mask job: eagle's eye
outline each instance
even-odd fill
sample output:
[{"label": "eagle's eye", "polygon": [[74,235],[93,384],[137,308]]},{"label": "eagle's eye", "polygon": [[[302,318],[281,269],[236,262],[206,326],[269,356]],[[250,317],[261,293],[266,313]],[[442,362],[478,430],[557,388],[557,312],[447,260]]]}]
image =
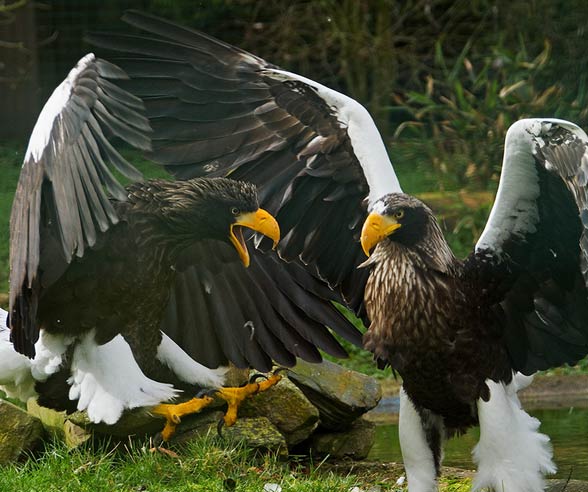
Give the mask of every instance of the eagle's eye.
[{"label": "eagle's eye", "polygon": [[401,209],[394,212],[393,216],[397,219],[400,219],[404,217],[404,211],[405,210]]},{"label": "eagle's eye", "polygon": [[232,207],[231,210],[232,215],[235,216],[239,215],[240,214],[240,210],[236,207]]}]

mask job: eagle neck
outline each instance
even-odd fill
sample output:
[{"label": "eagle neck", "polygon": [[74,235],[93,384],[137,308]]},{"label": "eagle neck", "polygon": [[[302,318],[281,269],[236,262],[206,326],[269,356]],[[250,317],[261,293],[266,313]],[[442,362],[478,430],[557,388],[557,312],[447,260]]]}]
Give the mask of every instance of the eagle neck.
[{"label": "eagle neck", "polygon": [[[138,250],[144,251],[157,260],[170,266],[175,265],[178,257],[187,248],[194,244],[198,236],[198,214],[192,214],[189,223],[182,227],[172,227],[174,220],[178,223],[188,214],[181,216],[177,214],[178,219],[174,219],[173,209],[180,207],[188,207],[178,199],[178,187],[176,182],[170,182],[163,180],[154,180],[150,182],[135,184],[129,191],[129,200],[122,205],[126,222],[133,231],[131,235]],[[193,195],[189,198],[195,202],[198,198]],[[191,203],[192,208],[197,211],[198,207]]]},{"label": "eagle neck", "polygon": [[435,263],[423,258],[423,254],[414,248],[408,248],[392,241],[383,241],[376,248],[369,261],[374,265],[366,286],[365,301],[368,316],[371,321],[370,327],[364,336],[364,346],[378,358],[389,362],[396,368],[401,369],[402,364],[397,357],[405,350],[413,350],[409,347],[423,347],[447,336],[453,324],[450,313],[456,312],[454,308],[463,297],[456,281],[462,267],[461,263],[451,254],[451,261],[438,270]]}]

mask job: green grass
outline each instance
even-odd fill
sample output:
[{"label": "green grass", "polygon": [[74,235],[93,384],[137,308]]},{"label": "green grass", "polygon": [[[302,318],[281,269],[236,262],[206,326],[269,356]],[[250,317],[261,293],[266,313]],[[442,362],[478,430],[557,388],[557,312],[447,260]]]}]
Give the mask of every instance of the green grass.
[{"label": "green grass", "polygon": [[[278,484],[284,492],[347,492],[357,487],[361,490],[380,490],[388,492],[406,492],[406,481],[402,487],[394,484],[403,473],[401,468],[387,469],[376,466],[363,469],[359,472],[339,471],[329,465],[329,460],[315,461],[293,457],[285,461],[275,454],[248,449],[242,443],[226,441],[213,434],[192,440],[182,447],[173,448],[175,456],[150,451],[150,444],[146,441],[132,440],[114,445],[106,443],[88,444],[72,450],[57,442],[48,442],[43,450],[22,463],[0,466],[0,490],[15,492],[129,492],[173,492],[177,491],[212,492],[263,492],[265,484]],[[471,488],[471,479],[445,476],[440,479],[440,492],[461,492]]]},{"label": "green grass", "polygon": [[51,442],[40,455],[23,463],[0,468],[0,490],[15,492],[98,492],[103,491],[136,492],[140,491],[159,492],[185,491],[220,492],[234,490],[240,492],[262,492],[265,484],[272,483],[280,484],[284,492],[291,491],[310,492],[347,491],[354,486],[365,487],[366,483],[361,478],[350,475],[341,476],[321,471],[321,463],[313,464],[280,461],[278,457],[270,453],[260,454],[238,443],[225,442],[216,437],[209,436],[191,441],[185,448],[175,450],[178,454],[177,458],[149,450],[149,443],[132,440],[116,447],[101,445],[94,449],[89,445],[70,451],[61,444]]}]

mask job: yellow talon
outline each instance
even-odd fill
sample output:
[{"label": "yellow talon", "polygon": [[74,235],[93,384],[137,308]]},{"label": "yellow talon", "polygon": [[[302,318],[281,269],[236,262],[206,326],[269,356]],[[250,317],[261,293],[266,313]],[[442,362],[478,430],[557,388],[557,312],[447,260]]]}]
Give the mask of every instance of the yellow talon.
[{"label": "yellow talon", "polygon": [[[223,420],[226,426],[231,426],[236,422],[237,418],[238,407],[245,398],[266,390],[278,383],[283,376],[275,373],[264,381],[249,383],[242,387],[229,387],[223,388],[217,391],[215,395],[227,402],[228,408]],[[201,398],[194,398],[186,402],[177,404],[161,404],[156,406],[152,409],[152,413],[165,417],[166,423],[161,433],[163,441],[169,441],[174,434],[177,426],[180,423],[183,416],[199,412],[205,407],[209,405],[213,402],[213,398],[209,396],[205,396]]]},{"label": "yellow talon", "polygon": [[169,441],[175,432],[177,426],[181,421],[182,416],[199,412],[205,407],[212,403],[213,397],[205,396],[201,398],[194,398],[186,402],[177,404],[160,404],[152,409],[152,413],[166,417],[166,423],[162,432],[162,439],[165,441]]},{"label": "yellow talon", "polygon": [[164,442],[168,442],[175,433],[176,429],[176,424],[168,420],[165,425],[161,433],[162,439]]},{"label": "yellow talon", "polygon": [[227,426],[232,426],[237,420],[238,407],[244,399],[260,392],[265,391],[276,384],[281,380],[282,376],[278,374],[272,374],[269,378],[259,383],[258,382],[250,383],[242,387],[231,387],[223,388],[217,391],[215,395],[227,402],[228,408],[224,418],[224,424]]}]

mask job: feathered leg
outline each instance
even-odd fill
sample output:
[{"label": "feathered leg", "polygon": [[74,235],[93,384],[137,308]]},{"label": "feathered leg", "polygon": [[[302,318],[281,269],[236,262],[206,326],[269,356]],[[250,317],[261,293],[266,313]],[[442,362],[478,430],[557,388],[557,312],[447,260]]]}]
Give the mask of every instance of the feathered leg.
[{"label": "feathered leg", "polygon": [[17,352],[10,341],[10,331],[7,325],[7,317],[8,313],[4,310],[0,308],[0,390],[2,390],[10,397],[18,398],[25,402],[28,397],[36,395],[34,388],[35,382],[32,376],[31,367],[31,360],[27,357]]},{"label": "feathered leg", "polygon": [[69,392],[69,400],[78,400],[77,406],[78,410],[86,410],[91,421],[97,423],[113,424],[118,421],[124,410],[155,405],[162,401],[167,401],[177,396],[178,392],[173,386],[150,379],[145,375],[137,363],[130,346],[122,335],[118,335],[108,342],[101,345],[96,342],[94,329],[79,338],[76,344],[71,361],[71,377],[67,380],[71,386]]},{"label": "feathered leg", "polygon": [[473,451],[474,460],[479,466],[472,490],[477,491],[486,487],[496,492],[538,492],[544,490],[544,474],[554,473],[556,468],[552,460],[552,452],[548,436],[538,432],[540,422],[526,413],[521,407],[517,394],[518,389],[527,385],[529,381],[525,376],[517,374],[510,385],[506,385],[488,380],[487,383],[490,389],[490,401],[479,400],[477,405],[480,425],[480,439]]},{"label": "feathered leg", "polygon": [[441,417],[425,409],[417,409],[407,395],[403,388],[400,389],[400,397],[399,437],[408,483],[409,492],[437,492],[437,479],[439,475],[443,454],[443,445],[445,438],[445,428]]}]

